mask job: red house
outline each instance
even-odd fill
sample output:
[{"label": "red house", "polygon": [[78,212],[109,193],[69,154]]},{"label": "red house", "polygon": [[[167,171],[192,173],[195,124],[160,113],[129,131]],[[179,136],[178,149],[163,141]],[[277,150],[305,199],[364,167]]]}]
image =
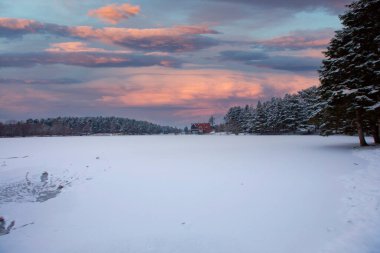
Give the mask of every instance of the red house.
[{"label": "red house", "polygon": [[212,127],[210,123],[194,123],[192,124],[191,125],[191,133],[196,134],[204,134],[211,133],[213,131]]}]

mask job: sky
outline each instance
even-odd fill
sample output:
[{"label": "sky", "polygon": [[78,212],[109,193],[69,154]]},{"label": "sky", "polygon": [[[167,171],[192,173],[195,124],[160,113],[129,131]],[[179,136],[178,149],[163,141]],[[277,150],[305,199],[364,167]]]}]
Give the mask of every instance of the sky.
[{"label": "sky", "polygon": [[167,0],[135,0],[131,1],[107,0],[0,0],[0,121],[65,116],[118,116],[150,121],[156,123],[182,127],[191,123],[206,121],[213,114],[220,123],[229,107],[240,105],[255,105],[259,100],[264,101],[273,97],[295,92],[319,84],[317,71],[323,58],[323,52],[334,34],[341,27],[338,16],[344,12],[348,0]]}]

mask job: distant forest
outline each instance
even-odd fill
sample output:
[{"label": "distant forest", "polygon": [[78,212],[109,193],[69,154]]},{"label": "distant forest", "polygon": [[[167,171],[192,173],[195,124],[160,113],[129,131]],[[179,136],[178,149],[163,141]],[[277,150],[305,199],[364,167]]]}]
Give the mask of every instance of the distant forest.
[{"label": "distant forest", "polygon": [[[282,98],[272,98],[271,100],[263,102],[259,101],[256,106],[248,105],[244,107],[239,106],[230,108],[225,117],[225,121],[224,130],[228,132],[236,133],[267,134],[287,134],[291,133],[298,134],[311,134],[319,132],[323,126],[319,124],[319,121],[315,120],[317,115],[324,108],[324,103],[319,103],[319,93],[318,88],[312,86],[311,88],[300,91],[296,94],[287,94]],[[339,133],[339,128],[335,130]]]},{"label": "distant forest", "polygon": [[281,133],[312,133],[319,132],[323,134],[341,133],[346,134],[358,134],[360,146],[367,146],[366,135],[372,135],[375,144],[380,144],[380,23],[379,15],[380,7],[380,0],[358,0],[347,6],[348,10],[339,17],[343,27],[336,32],[324,53],[325,57],[319,70],[319,78],[321,85],[317,88],[312,88],[301,91],[297,94],[274,99],[263,103],[259,102],[255,107],[247,106],[243,108],[239,107],[234,107],[230,109],[225,117],[225,130],[235,133],[276,134]]},{"label": "distant forest", "polygon": [[[238,106],[230,108],[224,118],[225,123],[216,127],[216,131],[224,131],[236,134],[241,133],[266,135],[271,134],[319,134],[323,135],[340,134],[354,135],[357,134],[357,120],[353,117],[348,117],[344,109],[339,108],[330,105],[328,100],[323,99],[323,87],[312,87],[293,94],[287,94],[281,98],[274,98],[263,102],[259,101],[256,106],[248,105],[244,107]],[[373,135],[375,143],[379,143],[379,108],[373,109],[369,106],[368,111],[361,114],[362,118],[361,127],[362,131],[368,135]],[[344,104],[336,104],[342,107]]]},{"label": "distant forest", "polygon": [[179,133],[181,130],[171,127],[154,124],[144,121],[139,121],[131,119],[115,117],[57,117],[59,118],[37,119],[29,119],[25,121],[2,123],[0,123],[0,136],[5,137],[28,136],[48,136],[57,135],[61,136],[72,135],[79,135],[110,134],[133,135],[164,134]]}]

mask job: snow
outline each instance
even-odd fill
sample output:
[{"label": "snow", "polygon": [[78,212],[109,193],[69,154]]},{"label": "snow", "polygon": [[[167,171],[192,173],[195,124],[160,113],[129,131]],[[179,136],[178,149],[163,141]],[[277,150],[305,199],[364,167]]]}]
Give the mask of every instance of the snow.
[{"label": "snow", "polygon": [[368,107],[369,110],[375,110],[379,108],[380,108],[380,102],[378,102],[372,106]]},{"label": "snow", "polygon": [[[266,252],[275,253],[315,253],[320,252],[375,253],[380,247],[380,150],[374,147],[358,149],[356,137],[333,136],[329,137],[311,136],[246,136],[210,135],[206,136],[123,136],[45,137],[0,139],[0,213],[9,222],[15,219],[16,227],[8,234],[0,237],[0,252],[12,253],[123,252],[143,253],[150,252],[166,253],[170,252],[187,253],[236,253]],[[40,192],[52,189],[61,184],[65,187],[51,198],[36,201]],[[49,181],[45,186],[40,175],[45,171],[49,172]],[[30,184],[25,184],[27,172]]]},{"label": "snow", "polygon": [[[341,90],[340,90],[336,92],[334,92],[334,95],[338,94],[341,95],[339,94],[346,95],[350,95],[354,93],[358,92],[358,89],[343,89]],[[350,80],[345,81],[348,82],[352,80]]]}]

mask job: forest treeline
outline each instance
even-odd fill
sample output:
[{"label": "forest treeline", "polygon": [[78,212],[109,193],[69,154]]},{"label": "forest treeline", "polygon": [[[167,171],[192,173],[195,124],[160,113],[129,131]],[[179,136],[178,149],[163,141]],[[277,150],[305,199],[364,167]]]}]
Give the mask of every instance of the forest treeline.
[{"label": "forest treeline", "polygon": [[380,47],[380,0],[358,0],[347,6],[347,11],[340,17],[343,29],[336,31],[325,52],[325,58],[319,71],[320,87],[301,91],[294,95],[287,95],[283,98],[274,98],[270,101],[259,103],[254,107],[246,106],[245,108],[237,107],[231,108],[225,117],[226,125],[226,130],[236,133],[250,133],[265,134],[270,133],[274,134],[281,133],[311,133],[320,132],[326,134],[336,133],[349,134],[357,133],[361,147],[368,145],[365,138],[366,135],[371,135],[376,143],[380,143]]},{"label": "forest treeline", "polygon": [[[347,117],[346,111],[341,109],[343,105],[338,103],[339,107],[332,107],[323,97],[323,86],[319,87],[313,87],[300,91],[295,94],[287,94],[281,98],[274,98],[263,102],[259,101],[256,105],[237,106],[230,108],[224,118],[225,122],[224,124],[216,126],[217,131],[224,131],[236,134],[240,133],[253,134],[320,134],[324,135],[341,134],[352,135],[357,134],[357,129],[358,125],[355,117]],[[362,121],[360,126],[363,132],[367,135],[373,135],[375,144],[378,143],[377,138],[379,138],[379,111],[368,108],[368,112],[363,112],[361,115]]]},{"label": "forest treeline", "polygon": [[74,135],[114,134],[131,135],[165,134],[174,133],[180,133],[179,129],[167,126],[162,126],[144,121],[140,121],[126,118],[114,117],[57,117],[59,118],[37,119],[29,119],[25,121],[12,122],[4,123],[0,123],[0,136],[6,137],[25,136],[48,136],[57,135],[61,136]]},{"label": "forest treeline", "polygon": [[225,125],[224,127],[227,132],[238,133],[267,134],[288,134],[292,133],[297,134],[310,134],[319,132],[321,128],[317,121],[312,120],[322,109],[324,104],[319,102],[319,90],[315,87],[311,87],[311,88],[300,91],[296,94],[287,94],[282,98],[272,98],[271,100],[263,102],[259,101],[256,106],[248,105],[244,107],[237,106],[230,108],[225,117]]}]

